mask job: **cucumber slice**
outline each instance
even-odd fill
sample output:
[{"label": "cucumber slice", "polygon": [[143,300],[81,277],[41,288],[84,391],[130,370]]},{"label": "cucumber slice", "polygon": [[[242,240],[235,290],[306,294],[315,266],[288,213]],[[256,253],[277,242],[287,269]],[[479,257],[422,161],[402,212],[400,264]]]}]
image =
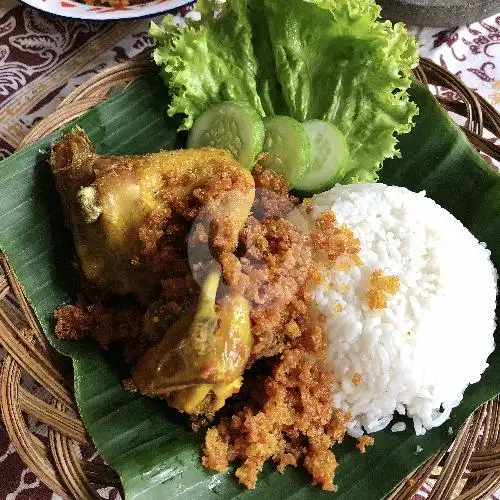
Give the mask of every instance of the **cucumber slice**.
[{"label": "cucumber slice", "polygon": [[244,167],[249,168],[253,166],[255,157],[262,149],[265,133],[264,125],[260,116],[252,107],[244,103],[236,102],[222,102],[211,107],[201,114],[195,122],[189,134],[187,144],[188,148],[211,147],[229,150],[232,154]]},{"label": "cucumber slice", "polygon": [[324,191],[332,187],[340,177],[339,174],[346,165],[348,157],[348,150],[345,137],[336,126],[328,122],[320,120],[312,120],[304,123],[304,128],[309,138],[311,146],[311,160],[309,169],[306,170],[295,183],[294,187],[300,194],[309,195]]},{"label": "cucumber slice", "polygon": [[310,159],[310,142],[303,125],[290,117],[284,116],[272,116],[264,120],[266,131],[263,150],[269,154],[262,162],[265,168],[271,169],[282,175],[289,183],[293,188],[296,181],[304,170],[308,170]]}]

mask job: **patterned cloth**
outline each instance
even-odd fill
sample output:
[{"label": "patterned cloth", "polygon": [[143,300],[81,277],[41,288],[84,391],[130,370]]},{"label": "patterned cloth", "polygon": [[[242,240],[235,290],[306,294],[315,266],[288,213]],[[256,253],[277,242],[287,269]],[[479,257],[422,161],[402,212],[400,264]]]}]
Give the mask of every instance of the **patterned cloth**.
[{"label": "patterned cloth", "polygon": [[[126,61],[152,45],[146,33],[148,22],[143,20],[107,24],[65,19],[47,15],[22,5],[16,0],[0,0],[0,158],[11,154],[28,130],[39,120],[53,111],[65,96],[81,83],[101,71],[118,63]],[[500,109],[500,14],[469,26],[444,30],[425,28],[411,28],[419,39],[421,53],[444,66]],[[0,424],[0,500],[54,500],[60,498],[44,486],[37,477],[24,466]],[[47,427],[31,419],[29,425],[42,441],[47,439]],[[120,497],[116,489],[108,488],[100,492],[104,498],[115,499]],[[425,486],[416,498],[424,499],[428,490]],[[179,10],[178,14],[185,15],[190,7]],[[98,459],[95,455],[87,458]]]},{"label": "patterned cloth", "polygon": [[467,26],[443,30],[432,28],[411,28],[413,32],[418,38],[421,55],[433,60],[461,79],[466,84],[488,100],[500,111],[500,14]]}]

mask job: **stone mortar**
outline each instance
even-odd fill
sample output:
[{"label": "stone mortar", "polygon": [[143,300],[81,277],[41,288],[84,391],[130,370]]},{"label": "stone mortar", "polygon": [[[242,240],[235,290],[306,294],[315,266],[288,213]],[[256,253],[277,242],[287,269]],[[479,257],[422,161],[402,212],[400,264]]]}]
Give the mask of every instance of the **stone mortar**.
[{"label": "stone mortar", "polygon": [[402,21],[409,25],[426,26],[449,28],[481,20],[493,14],[500,12],[500,0],[377,0],[382,7],[382,16],[386,19],[393,21]]}]

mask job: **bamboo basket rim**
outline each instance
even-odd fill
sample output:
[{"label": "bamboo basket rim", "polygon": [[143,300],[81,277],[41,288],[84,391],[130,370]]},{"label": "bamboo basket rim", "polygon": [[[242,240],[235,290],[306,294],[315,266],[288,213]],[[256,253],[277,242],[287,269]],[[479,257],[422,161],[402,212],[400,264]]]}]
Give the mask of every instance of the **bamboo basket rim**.
[{"label": "bamboo basket rim", "polygon": [[[100,499],[96,489],[107,486],[121,487],[116,473],[106,465],[80,460],[77,445],[89,445],[91,441],[79,417],[72,391],[72,381],[64,364],[47,342],[27,301],[5,258],[0,254],[0,344],[5,350],[5,357],[0,376],[0,408],[5,428],[18,453],[34,474],[53,491],[64,498]],[[463,425],[452,445],[442,450],[420,467],[388,496],[389,500],[411,499],[424,483],[431,483],[428,499],[456,498],[460,500],[474,500],[484,498],[500,487],[500,400],[498,396],[480,407]],[[424,84],[439,86],[453,91],[458,99],[436,97],[442,108],[467,118],[462,130],[477,150],[500,162],[500,146],[484,136],[486,130],[500,139],[500,116],[492,105],[457,79],[454,75],[427,59],[421,59],[419,67],[414,70],[414,77]],[[19,149],[29,145],[72,121],[119,90],[123,90],[139,77],[153,70],[148,53],[135,60],[120,64],[97,75],[78,87],[62,102],[56,111],[38,123],[19,144]],[[28,427],[25,415],[30,415],[49,426],[49,443],[42,442]],[[21,379],[26,373],[50,393],[50,402],[45,401],[24,386]]]}]

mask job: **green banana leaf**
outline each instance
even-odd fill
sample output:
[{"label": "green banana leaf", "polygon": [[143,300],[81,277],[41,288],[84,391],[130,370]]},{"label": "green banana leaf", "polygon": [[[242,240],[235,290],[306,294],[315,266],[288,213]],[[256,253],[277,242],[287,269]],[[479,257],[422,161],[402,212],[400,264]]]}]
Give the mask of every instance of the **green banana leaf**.
[{"label": "green banana leaf", "polygon": [[[83,421],[106,462],[119,472],[128,499],[188,499],[233,498],[284,499],[331,498],[333,494],[324,492],[310,483],[308,475],[303,470],[288,468],[284,474],[277,474],[271,465],[264,468],[255,490],[245,491],[229,473],[211,473],[200,464],[202,435],[189,431],[180,416],[160,402],[124,391],[111,357],[99,350],[93,342],[65,342],[54,338],[52,312],[57,305],[73,300],[77,285],[71,262],[73,251],[70,235],[65,228],[61,209],[45,156],[50,144],[62,134],[62,130],[0,163],[0,245],[34,309],[41,326],[54,347],[74,360],[75,394]],[[414,131],[400,138],[402,158],[385,162],[380,181],[426,191],[429,195],[460,218],[477,237],[488,242],[496,265],[500,269],[500,175],[484,162],[427,91],[415,82],[411,89],[411,96],[421,109]],[[378,432],[374,445],[362,456],[354,447],[354,443],[350,438],[335,449],[340,463],[336,476],[337,499],[373,500],[384,496],[418,466],[450,441],[473,410],[500,392],[500,352],[498,348],[490,359],[490,365],[480,382],[469,387],[460,406],[453,411],[449,422],[419,437],[415,436],[410,424],[403,433]],[[168,103],[163,83],[157,76],[150,76],[139,81],[127,90],[96,107],[76,122],[90,135],[100,153],[125,154],[149,152],[181,146],[184,140],[175,133],[179,123],[163,115]]]}]

